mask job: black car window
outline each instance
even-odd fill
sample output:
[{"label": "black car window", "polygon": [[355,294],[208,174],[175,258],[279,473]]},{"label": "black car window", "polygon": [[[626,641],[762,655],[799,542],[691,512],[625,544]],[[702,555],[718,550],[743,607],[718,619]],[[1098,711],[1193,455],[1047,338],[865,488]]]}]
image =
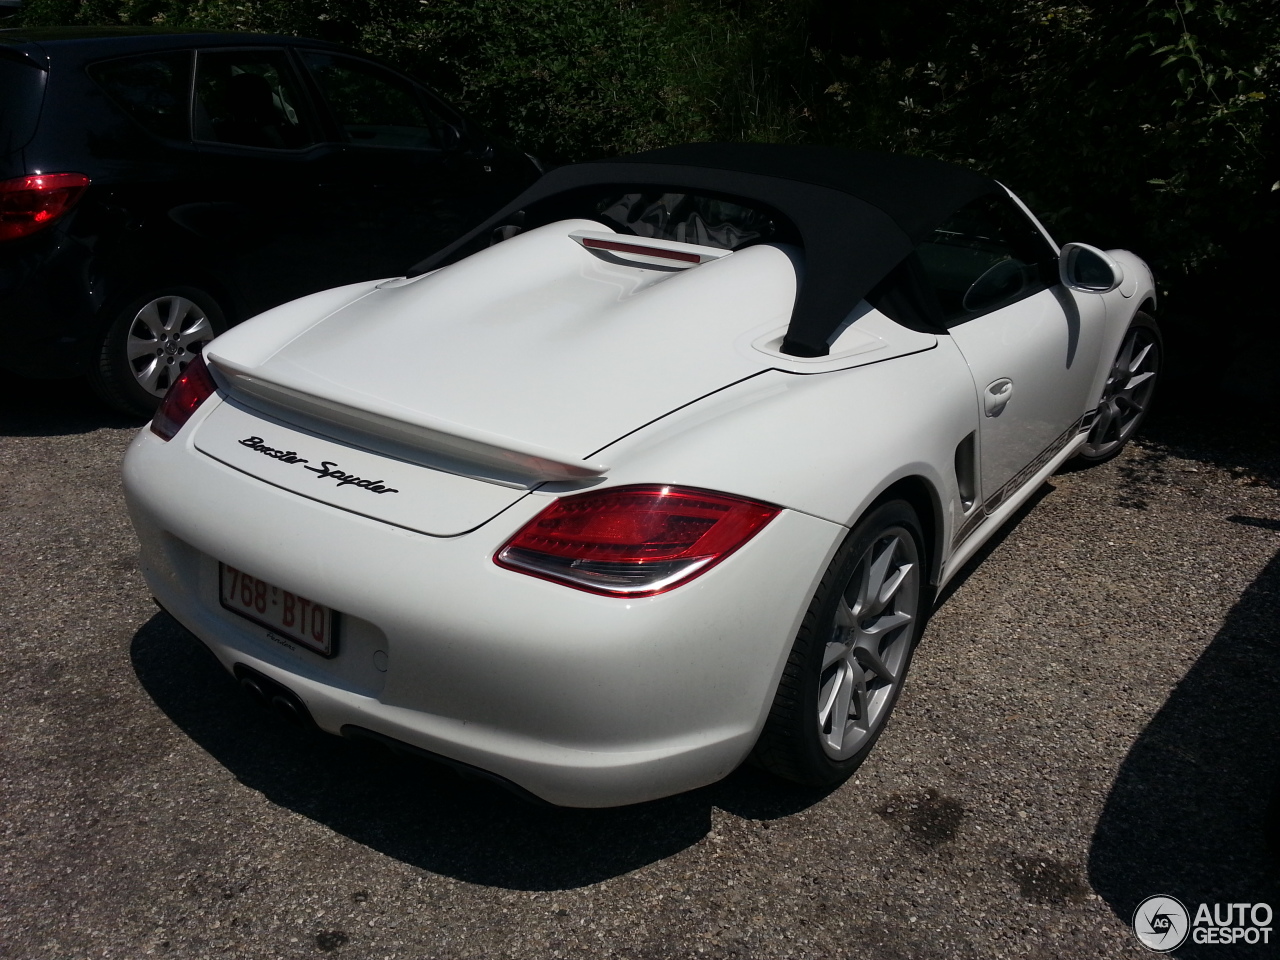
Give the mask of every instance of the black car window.
[{"label": "black car window", "polygon": [[272,149],[298,149],[316,142],[299,89],[299,85],[284,50],[200,51],[197,64],[194,128],[196,140]]},{"label": "black car window", "polygon": [[167,139],[186,140],[190,138],[188,116],[192,51],[174,51],[111,60],[94,64],[88,68],[89,75],[120,108],[149,132]]},{"label": "black car window", "polygon": [[1055,254],[1042,235],[1006,195],[989,194],[970,203],[954,213],[915,249],[926,279],[937,295],[945,323],[955,323],[1009,304],[1045,288],[1047,278],[1052,277]]},{"label": "black car window", "polygon": [[43,99],[45,76],[44,72],[19,55],[0,54],[0,157],[23,147],[34,135]]},{"label": "black car window", "polygon": [[367,61],[318,51],[303,51],[302,57],[325,98],[344,140],[361,145],[423,149],[441,147],[444,122],[429,109],[411,82]]}]

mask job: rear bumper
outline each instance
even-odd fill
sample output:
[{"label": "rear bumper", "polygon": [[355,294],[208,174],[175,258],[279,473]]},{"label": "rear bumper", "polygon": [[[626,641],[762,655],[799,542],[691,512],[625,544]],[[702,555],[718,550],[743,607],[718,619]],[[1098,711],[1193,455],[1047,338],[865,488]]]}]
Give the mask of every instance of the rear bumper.
[{"label": "rear bumper", "polygon": [[[549,501],[532,493],[469,535],[431,537],[350,513],[253,479],[200,453],[190,442],[195,420],[169,444],[143,430],[125,460],[126,495],[141,542],[143,573],[159,602],[208,646],[227,669],[248,665],[298,695],[320,728],[335,734],[354,726],[501,777],[553,804],[589,807],[623,805],[681,792],[721,779],[744,759],[758,736],[801,617],[844,527],[785,510],[746,546],[694,582],[657,597],[623,600],[595,596],[499,568],[492,561],[493,551]],[[328,661],[274,639],[267,630],[222,609],[217,601],[219,559],[343,613],[338,655]]]}]

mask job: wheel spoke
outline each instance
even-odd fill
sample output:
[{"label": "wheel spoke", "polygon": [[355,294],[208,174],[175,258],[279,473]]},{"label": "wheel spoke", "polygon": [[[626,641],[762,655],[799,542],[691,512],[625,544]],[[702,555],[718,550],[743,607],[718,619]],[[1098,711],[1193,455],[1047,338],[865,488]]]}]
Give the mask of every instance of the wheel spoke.
[{"label": "wheel spoke", "polygon": [[869,610],[865,607],[857,612],[861,618],[880,612],[892,596],[892,592],[885,596],[886,583],[889,578],[891,565],[900,542],[896,536],[886,544],[869,566],[867,577],[867,598],[872,604]]},{"label": "wheel spoke", "polygon": [[856,730],[863,733],[869,730],[871,721],[870,713],[872,704],[864,671],[856,665],[851,672],[854,676],[851,685],[850,709],[846,716],[853,718],[853,725]]},{"label": "wheel spoke", "polygon": [[159,305],[157,301],[153,301],[146,304],[138,313],[135,318],[134,328],[133,332],[136,336],[137,325],[140,321],[146,331],[150,333],[153,339],[158,340],[164,329],[164,325],[159,314]]},{"label": "wheel spoke", "polygon": [[822,666],[823,673],[836,662],[849,659],[853,644],[834,639],[826,644]]},{"label": "wheel spoke", "polygon": [[[887,684],[894,684],[898,678],[898,670],[888,664],[877,645],[867,645],[859,644],[854,651],[855,660],[865,669],[870,671],[880,680]],[[904,620],[898,626],[909,624],[911,617],[904,615]],[[891,643],[890,650],[894,649]]]},{"label": "wheel spoke", "polygon": [[855,574],[857,581],[856,589],[853,601],[848,601],[850,591],[846,590],[845,597],[854,619],[865,616],[872,601],[874,591],[871,579],[870,565],[864,562],[859,565],[859,571]]},{"label": "wheel spoke", "polygon": [[845,598],[841,597],[837,604],[837,608],[835,613],[834,622],[837,632],[846,632],[853,629],[856,624],[856,617],[848,602]]},{"label": "wheel spoke", "polygon": [[1116,414],[1113,404],[1109,399],[1101,404],[1098,409],[1098,420],[1094,428],[1093,434],[1096,438],[1095,445],[1100,445],[1106,443]]},{"label": "wheel spoke", "polygon": [[135,374],[139,383],[146,389],[152,392],[157,392],[161,388],[157,385],[166,368],[165,364],[157,357],[145,368]]},{"label": "wheel spoke", "polygon": [[167,317],[164,324],[164,331],[170,333],[181,328],[181,320],[185,317],[191,302],[179,297],[170,297],[168,301]]},{"label": "wheel spoke", "polygon": [[207,342],[213,339],[214,334],[211,326],[206,318],[200,317],[195,324],[181,331],[177,337],[177,341],[181,346],[186,347],[196,344]]},{"label": "wheel spoke", "polygon": [[1142,373],[1136,374],[1129,378],[1123,388],[1125,393],[1131,392],[1143,383],[1149,380],[1155,376],[1155,371],[1147,371]]},{"label": "wheel spoke", "polygon": [[819,728],[834,748],[839,749],[848,719],[855,671],[852,664],[842,661],[836,668],[820,692],[818,715]]},{"label": "wheel spoke", "polygon": [[[1133,358],[1131,362],[1126,365],[1125,370],[1128,374],[1134,374],[1140,369],[1154,345],[1149,343]],[[1134,346],[1137,340],[1136,334],[1132,338]]]},{"label": "wheel spoke", "polygon": [[858,648],[863,648],[863,638],[870,638],[876,640],[888,633],[911,622],[913,618],[910,614],[903,612],[895,612],[879,617],[872,623],[863,627],[859,631],[859,639],[854,646]]},{"label": "wheel spoke", "polygon": [[145,356],[154,358],[156,355],[157,341],[137,337],[130,334],[126,346],[126,355],[131,362]]},{"label": "wheel spoke", "polygon": [[852,664],[845,663],[839,671],[839,681],[829,717],[832,738],[837,746],[842,744],[850,713],[850,707],[853,693],[855,669]]},{"label": "wheel spoke", "polygon": [[879,591],[878,598],[878,603],[881,608],[885,608],[894,597],[911,572],[913,565],[909,563],[903,563],[896,568],[886,579]]},{"label": "wheel spoke", "polygon": [[1119,374],[1128,372],[1130,363],[1133,355],[1133,351],[1136,344],[1136,336],[1132,334],[1127,335],[1121,346],[1121,350],[1117,358],[1113,369],[1115,373]]}]

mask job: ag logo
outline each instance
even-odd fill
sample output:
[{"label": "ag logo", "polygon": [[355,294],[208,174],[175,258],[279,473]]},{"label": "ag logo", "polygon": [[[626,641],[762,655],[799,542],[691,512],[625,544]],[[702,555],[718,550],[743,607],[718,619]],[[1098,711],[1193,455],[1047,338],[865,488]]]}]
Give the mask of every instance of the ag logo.
[{"label": "ag logo", "polygon": [[1152,896],[1141,902],[1135,911],[1132,924],[1136,936],[1143,945],[1156,952],[1164,953],[1177,948],[1186,940],[1189,928],[1189,914],[1183,904],[1175,898],[1167,896]]}]

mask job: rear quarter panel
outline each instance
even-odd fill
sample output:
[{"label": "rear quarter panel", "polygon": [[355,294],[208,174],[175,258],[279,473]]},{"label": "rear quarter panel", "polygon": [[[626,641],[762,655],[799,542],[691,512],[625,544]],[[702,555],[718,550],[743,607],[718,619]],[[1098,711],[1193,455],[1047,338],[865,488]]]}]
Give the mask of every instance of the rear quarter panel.
[{"label": "rear quarter panel", "polygon": [[806,376],[770,371],[725,389],[665,417],[599,451],[600,457],[615,465],[608,478],[611,483],[675,483],[726,492],[770,502],[850,527],[887,488],[903,478],[919,477],[932,487],[942,511],[937,523],[940,543],[948,544],[959,500],[954,465],[955,446],[977,427],[977,401],[968,369],[951,339],[942,336],[934,349],[848,370]]}]

